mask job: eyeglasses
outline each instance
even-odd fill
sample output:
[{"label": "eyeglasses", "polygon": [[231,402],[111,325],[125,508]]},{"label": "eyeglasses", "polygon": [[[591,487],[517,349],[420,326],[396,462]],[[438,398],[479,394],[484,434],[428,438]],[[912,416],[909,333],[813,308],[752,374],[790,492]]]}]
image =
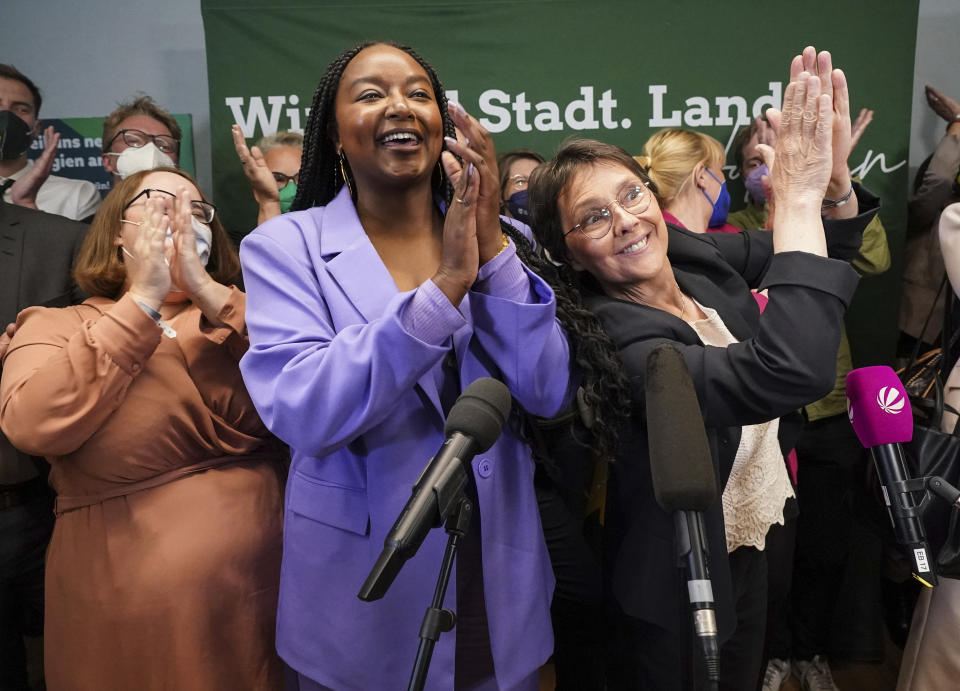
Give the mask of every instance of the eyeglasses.
[{"label": "eyeglasses", "polygon": [[515,191],[523,189],[527,187],[529,178],[523,175],[518,174],[508,177],[506,188],[515,190]]},{"label": "eyeglasses", "polygon": [[[215,215],[216,207],[211,203],[199,200],[190,200],[192,215],[198,220],[203,223],[208,224],[212,223]],[[175,198],[176,195],[164,190],[147,188],[136,195],[123,209],[128,210],[140,197],[146,196],[148,200],[152,194],[160,193]]]},{"label": "eyeglasses", "polygon": [[278,189],[282,189],[286,187],[289,182],[292,181],[297,185],[299,184],[299,172],[291,176],[278,171],[272,171],[272,175],[278,186]]},{"label": "eyeglasses", "polygon": [[169,135],[151,135],[135,129],[124,129],[117,132],[107,145],[106,149],[109,150],[114,142],[118,137],[122,137],[123,142],[128,146],[134,148],[141,148],[152,141],[161,152],[168,154],[176,154],[179,148],[179,140]]},{"label": "eyeglasses", "polygon": [[613,215],[610,207],[616,203],[625,211],[633,215],[638,216],[645,212],[649,206],[652,195],[647,188],[647,183],[631,183],[620,191],[615,199],[606,206],[587,210],[580,217],[580,222],[569,230],[564,233],[564,237],[575,231],[579,230],[585,237],[592,239],[599,239],[605,236],[611,229],[613,225]]}]

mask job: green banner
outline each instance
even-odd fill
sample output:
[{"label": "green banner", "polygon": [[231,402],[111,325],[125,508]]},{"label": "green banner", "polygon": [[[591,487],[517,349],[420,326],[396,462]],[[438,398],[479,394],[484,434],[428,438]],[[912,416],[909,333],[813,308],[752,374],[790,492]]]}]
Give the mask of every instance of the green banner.
[{"label": "green banner", "polygon": [[[256,224],[256,207],[233,148],[230,126],[239,123],[249,143],[279,129],[302,130],[314,90],[327,62],[341,50],[365,39],[391,40],[410,45],[436,67],[451,98],[456,98],[493,133],[498,151],[529,147],[549,157],[563,139],[573,135],[603,139],[638,154],[649,134],[665,126],[680,126],[705,131],[728,146],[737,130],[765,108],[780,105],[790,59],[808,44],[830,51],[848,76],[855,114],[862,106],[875,109],[875,117],[851,158],[851,167],[883,200],[882,217],[895,261],[886,275],[862,281],[849,321],[857,365],[890,360],[894,348],[906,212],[907,160],[918,0],[864,4],[812,0],[804,4],[706,3],[567,2],[561,1],[432,1],[274,2],[268,6],[252,0],[202,0],[209,75],[214,198],[233,235],[244,235]],[[743,186],[730,166],[726,168],[735,209],[742,205]]]}]

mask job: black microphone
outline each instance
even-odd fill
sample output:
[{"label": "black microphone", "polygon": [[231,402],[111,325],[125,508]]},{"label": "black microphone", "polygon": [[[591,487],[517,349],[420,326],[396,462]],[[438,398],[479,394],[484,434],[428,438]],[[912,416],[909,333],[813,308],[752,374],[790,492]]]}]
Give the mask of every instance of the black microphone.
[{"label": "black microphone", "polygon": [[386,537],[381,554],[358,594],[361,600],[372,601],[383,597],[404,563],[415,554],[431,529],[442,525],[457,503],[468,480],[467,469],[471,460],[476,454],[488,450],[498,438],[512,405],[510,392],[504,384],[492,378],[480,378],[471,383],[458,398],[450,410],[444,430],[446,439],[436,454],[429,462],[413,487],[412,495]]},{"label": "black microphone", "polygon": [[912,575],[925,586],[931,587],[938,582],[919,510],[920,503],[914,500],[911,489],[917,484],[908,477],[901,444],[911,441],[913,432],[913,417],[907,394],[899,378],[891,368],[886,366],[856,368],[847,374],[846,385],[848,416],[855,432],[862,445],[870,449],[881,485],[885,501],[897,540],[906,550],[912,566]]},{"label": "black microphone", "polygon": [[709,570],[709,550],[706,538],[702,513],[713,505],[717,498],[717,485],[714,467],[698,401],[687,367],[680,352],[672,345],[664,344],[655,348],[647,358],[645,389],[647,430],[652,480],[656,501],[664,511],[674,514],[678,554],[686,563],[688,574],[688,592],[695,630],[707,665],[708,677],[712,683],[719,679],[719,651],[713,593]]}]

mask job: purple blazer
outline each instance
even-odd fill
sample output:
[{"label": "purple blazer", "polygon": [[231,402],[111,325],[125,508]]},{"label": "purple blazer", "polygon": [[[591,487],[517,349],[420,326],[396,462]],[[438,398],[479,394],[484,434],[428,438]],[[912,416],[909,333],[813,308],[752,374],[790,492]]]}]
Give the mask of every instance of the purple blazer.
[{"label": "purple blazer", "polygon": [[[277,636],[278,653],[298,672],[334,690],[405,688],[415,659],[420,622],[432,595],[447,536],[441,528],[431,532],[414,558],[407,562],[383,599],[367,604],[356,596],[423,467],[443,442],[444,420],[435,376],[453,340],[462,386],[486,375],[501,379],[524,409],[541,417],[557,414],[568,398],[570,362],[566,337],[556,320],[553,291],[519,261],[512,244],[482,269],[475,284],[457,310],[429,280],[415,290],[401,294],[365,233],[345,188],[328,206],[287,214],[266,222],[244,240],[241,249],[251,347],[240,364],[244,379],[264,423],[293,450],[287,490]],[[496,445],[472,461],[481,517],[483,574],[495,673],[500,689],[512,688],[532,674],[550,655],[553,645],[549,614],[553,577],[540,526],[530,451],[506,427]],[[440,637],[433,657],[426,688],[450,690],[454,679],[455,630]],[[455,610],[455,573],[444,605]]]}]

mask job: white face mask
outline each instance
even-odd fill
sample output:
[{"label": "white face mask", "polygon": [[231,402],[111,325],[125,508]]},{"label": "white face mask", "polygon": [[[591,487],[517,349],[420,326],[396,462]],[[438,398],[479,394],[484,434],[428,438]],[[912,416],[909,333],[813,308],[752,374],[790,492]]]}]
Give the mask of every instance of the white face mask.
[{"label": "white face mask", "polygon": [[[198,256],[201,264],[205,267],[209,261],[212,244],[212,231],[209,225],[202,223],[195,217],[191,217],[191,224],[195,237]],[[137,226],[141,226],[143,222],[137,222],[121,219],[121,223],[129,223]],[[126,247],[121,246],[121,250],[130,257],[135,257]],[[172,240],[172,232],[169,227],[166,232],[166,237]]]},{"label": "white face mask", "polygon": [[130,147],[119,153],[108,152],[103,155],[117,156],[116,167],[117,173],[121,178],[125,178],[135,173],[146,170],[151,170],[158,167],[177,167],[169,155],[159,150],[154,143],[150,142],[142,147],[136,148]]},{"label": "white face mask", "polygon": [[195,235],[197,251],[201,264],[206,267],[210,257],[212,244],[212,231],[209,225],[202,223],[195,217],[191,217],[191,224]]}]

